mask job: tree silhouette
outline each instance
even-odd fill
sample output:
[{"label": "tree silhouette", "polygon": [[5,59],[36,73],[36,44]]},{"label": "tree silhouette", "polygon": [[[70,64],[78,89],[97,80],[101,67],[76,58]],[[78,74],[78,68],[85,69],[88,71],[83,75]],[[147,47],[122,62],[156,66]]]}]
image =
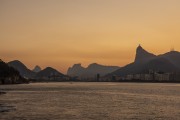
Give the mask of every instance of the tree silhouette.
[{"label": "tree silhouette", "polygon": [[[6,78],[9,78],[11,81],[11,83],[19,82],[23,82],[24,80],[25,79],[21,77],[19,72],[12,67],[9,66],[4,62],[0,59],[0,79],[3,85],[3,83],[5,83]],[[18,79],[19,77],[19,81],[15,81],[17,77]]]}]

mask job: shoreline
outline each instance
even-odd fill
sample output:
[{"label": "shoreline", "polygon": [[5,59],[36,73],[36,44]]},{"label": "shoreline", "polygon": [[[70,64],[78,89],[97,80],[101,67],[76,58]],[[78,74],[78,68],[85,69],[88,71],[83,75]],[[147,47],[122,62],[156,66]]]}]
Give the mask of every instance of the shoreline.
[{"label": "shoreline", "polygon": [[[33,81],[29,82],[28,84],[33,83],[58,83],[56,82],[60,83],[64,83],[62,82],[69,83],[67,82],[72,83],[79,83],[77,82],[91,83],[92,82],[93,83],[94,82],[101,83],[105,82],[110,83],[110,82],[115,83],[180,83],[180,81],[141,81],[133,80],[131,81],[36,81],[38,82]],[[3,86],[6,85],[21,85],[19,84],[0,84],[0,86],[3,85]],[[3,91],[0,91],[0,95],[5,94],[7,93]],[[27,84],[27,83],[21,83],[23,84]]]},{"label": "shoreline", "polygon": [[77,81],[31,81],[28,83],[51,83],[60,82],[58,83],[65,82],[86,82],[84,83],[88,82],[86,83],[93,82],[101,83],[105,82],[120,83],[180,83],[180,81],[144,81],[140,80],[142,81],[136,80],[128,80],[124,81],[126,80],[123,80],[119,81],[121,80],[117,81],[92,81],[94,80],[90,81],[86,81],[81,80]]}]

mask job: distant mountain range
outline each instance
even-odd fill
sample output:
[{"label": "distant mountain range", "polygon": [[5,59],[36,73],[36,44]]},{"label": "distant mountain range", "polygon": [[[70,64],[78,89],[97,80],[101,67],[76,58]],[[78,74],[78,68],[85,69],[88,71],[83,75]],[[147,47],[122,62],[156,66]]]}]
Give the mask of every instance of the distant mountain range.
[{"label": "distant mountain range", "polygon": [[121,67],[115,66],[106,66],[95,63],[92,63],[94,64],[90,64],[87,68],[82,67],[81,64],[75,64],[71,67],[68,69],[67,74],[68,75],[73,77],[76,76],[82,78],[93,78],[98,74],[100,74],[100,76],[103,76],[109,73],[113,73],[111,72],[115,71]]},{"label": "distant mountain range", "polygon": [[39,66],[34,66],[36,67],[32,70],[28,69],[23,63],[17,60],[16,60],[9,62],[8,65],[19,71],[22,77],[23,76],[24,78],[35,79],[39,79],[44,78],[42,79],[47,79],[51,76],[55,75],[58,76],[63,76],[61,77],[65,76],[65,75],[59,72],[55,69],[50,67],[48,67],[42,70],[41,69]]},{"label": "distant mountain range", "polygon": [[[75,64],[67,70],[67,75],[72,77],[87,78],[94,78],[98,74],[101,76],[125,76],[131,74],[148,73],[150,70],[164,72],[180,72],[180,52],[176,51],[171,51],[164,54],[159,55],[155,55],[149,52],[144,49],[139,45],[136,50],[136,54],[134,62],[131,63],[123,67],[113,66],[108,66],[102,65],[95,63],[91,64],[87,67],[86,68],[81,66],[81,64]],[[17,60],[16,60],[9,62],[8,65],[19,71],[20,75],[26,78],[36,78],[34,79],[47,78],[47,80],[49,76],[66,76],[55,69],[50,67],[48,67],[42,70],[39,66],[34,66],[36,67],[32,70],[28,69],[23,63]]]},{"label": "distant mountain range", "polygon": [[153,54],[148,52],[139,45],[136,50],[135,62],[134,60],[134,62],[127,65],[107,75],[108,76],[114,76],[112,75],[120,76],[125,76],[129,74],[147,73],[151,70],[165,72],[180,72],[180,52],[174,51],[169,52],[161,55],[157,55],[157,56]]}]

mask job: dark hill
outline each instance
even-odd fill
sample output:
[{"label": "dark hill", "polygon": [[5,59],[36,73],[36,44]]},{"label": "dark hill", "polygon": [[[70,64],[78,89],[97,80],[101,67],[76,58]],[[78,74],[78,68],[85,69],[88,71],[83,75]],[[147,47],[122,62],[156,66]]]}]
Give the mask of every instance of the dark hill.
[{"label": "dark hill", "polygon": [[0,61],[0,77],[5,77],[14,76],[15,75],[20,76],[19,72],[12,67],[8,66],[6,63],[1,60]]},{"label": "dark hill", "polygon": [[68,70],[67,75],[72,76],[77,76],[81,78],[94,78],[97,74],[101,74],[99,75],[103,76],[116,70],[120,68],[121,67],[115,66],[106,66],[95,63],[92,63],[94,64],[90,64],[87,68],[82,67],[81,64],[76,64],[72,66],[74,67],[70,67]]},{"label": "dark hill", "polygon": [[6,63],[1,60],[0,61],[0,84],[8,84],[21,83],[28,82],[23,78],[22,78],[19,72],[12,67],[8,66]]},{"label": "dark hill", "polygon": [[82,76],[82,75],[85,70],[85,68],[80,65],[82,64],[74,64],[73,66],[68,69],[67,74],[68,75],[73,77],[76,76]]},{"label": "dark hill", "polygon": [[165,58],[171,62],[173,64],[179,68],[180,68],[180,52],[176,51],[172,51],[167,53],[166,53],[162,55],[159,55],[159,57],[161,57]]},{"label": "dark hill", "polygon": [[36,78],[43,79],[41,78],[46,79],[47,79],[51,76],[53,76],[64,77],[65,75],[59,72],[55,69],[50,67],[48,67],[42,70],[36,74]]},{"label": "dark hill", "polygon": [[165,54],[156,56],[150,53],[145,50],[140,46],[139,45],[136,51],[136,55],[135,60],[134,62],[123,67],[112,73],[107,75],[107,76],[111,76],[115,75],[120,76],[125,76],[129,74],[135,74],[144,73],[148,73],[149,71],[150,70],[166,72],[180,72],[180,53],[175,51],[173,51],[166,53]]},{"label": "dark hill", "polygon": [[34,78],[35,74],[35,73],[27,68],[23,63],[18,60],[15,60],[10,62],[9,61],[8,65],[19,71],[21,75],[22,76],[26,78]]},{"label": "dark hill", "polygon": [[136,52],[135,61],[133,62],[146,62],[150,60],[155,58],[157,56],[153,54],[148,52],[145,50],[139,45],[136,50]]},{"label": "dark hill", "polygon": [[83,76],[92,77],[93,77],[98,74],[101,74],[99,75],[103,76],[114,71],[115,71],[121,67],[113,66],[106,66],[95,63],[91,64],[86,68],[86,69],[83,74]]}]

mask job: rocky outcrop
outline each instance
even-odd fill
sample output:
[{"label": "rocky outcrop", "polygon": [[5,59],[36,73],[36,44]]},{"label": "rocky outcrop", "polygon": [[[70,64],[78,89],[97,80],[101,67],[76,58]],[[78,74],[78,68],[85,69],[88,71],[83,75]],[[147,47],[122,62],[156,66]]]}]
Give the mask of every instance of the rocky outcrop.
[{"label": "rocky outcrop", "polygon": [[116,70],[120,68],[121,67],[115,66],[106,66],[95,63],[92,64],[91,64],[86,68],[82,67],[81,64],[76,64],[72,66],[74,67],[70,67],[68,70],[67,75],[72,76],[72,77],[77,76],[81,78],[94,78],[97,74],[101,74],[99,75],[103,76]]},{"label": "rocky outcrop", "polygon": [[67,74],[68,75],[73,77],[78,76],[82,76],[82,75],[85,70],[85,68],[80,65],[82,64],[74,64],[73,66],[68,69]]},{"label": "rocky outcrop", "polygon": [[157,56],[153,54],[148,52],[144,49],[140,46],[142,45],[139,45],[136,50],[136,52],[135,61],[133,62],[146,62],[150,60],[155,58]]},{"label": "rocky outcrop", "polygon": [[133,74],[148,73],[150,69],[151,70],[166,72],[180,72],[180,53],[176,51],[173,51],[160,55],[157,56],[153,54],[148,52],[145,50],[139,45],[137,48],[136,53],[135,60],[134,62],[127,65],[119,69],[112,73],[107,75],[108,76],[125,76],[129,74]]}]

